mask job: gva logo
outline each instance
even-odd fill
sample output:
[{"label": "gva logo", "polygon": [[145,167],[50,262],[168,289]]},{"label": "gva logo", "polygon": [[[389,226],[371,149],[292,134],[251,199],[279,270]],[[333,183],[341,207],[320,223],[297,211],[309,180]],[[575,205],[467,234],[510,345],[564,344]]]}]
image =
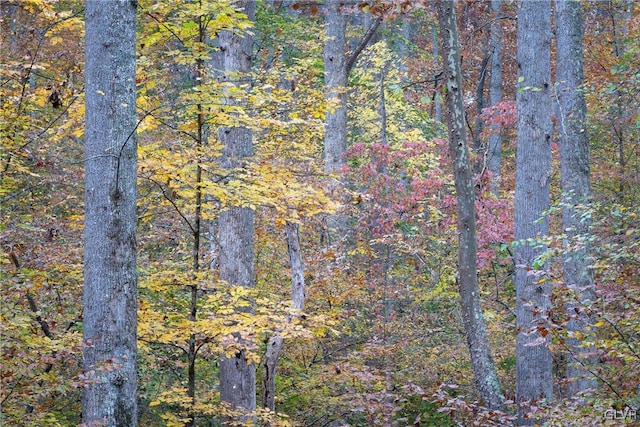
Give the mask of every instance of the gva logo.
[{"label": "gva logo", "polygon": [[607,409],[604,413],[604,420],[637,420],[637,414],[636,409],[627,407],[623,410]]}]

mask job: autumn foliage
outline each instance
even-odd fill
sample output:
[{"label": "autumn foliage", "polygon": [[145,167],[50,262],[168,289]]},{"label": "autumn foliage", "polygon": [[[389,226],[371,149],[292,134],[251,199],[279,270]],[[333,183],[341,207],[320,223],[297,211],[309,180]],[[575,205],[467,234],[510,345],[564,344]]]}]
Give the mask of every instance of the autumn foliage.
[{"label": "autumn foliage", "polygon": [[[572,207],[591,222],[590,232],[568,239],[560,220],[563,207],[557,150],[552,152],[550,233],[536,241],[514,242],[515,123],[515,3],[505,2],[500,17],[493,16],[488,2],[459,2],[458,9],[468,127],[478,145],[471,148],[475,174],[479,283],[491,348],[507,403],[505,412],[487,410],[478,398],[461,323],[456,269],[456,199],[443,119],[435,116],[443,86],[431,28],[437,23],[430,2],[377,1],[349,5],[347,37],[354,46],[366,30],[365,20],[382,15],[384,22],[351,71],[348,89],[348,145],[342,170],[329,176],[322,166],[324,118],[336,105],[325,101],[322,48],[324,41],[322,7],[306,2],[258,2],[254,24],[229,1],[138,1],[137,59],[138,117],[138,400],[141,426],[215,425],[231,411],[221,402],[217,378],[220,358],[244,349],[250,362],[260,366],[268,339],[277,331],[286,340],[277,370],[275,411],[257,410],[260,425],[304,426],[507,425],[515,420],[515,335],[514,245],[543,245],[548,248],[532,273],[551,283],[554,308],[538,332],[551,339],[557,400],[533,407],[552,425],[596,425],[608,409],[638,408],[640,373],[640,148],[640,97],[640,9],[632,1],[585,2],[584,93],[587,101],[592,195],[589,205]],[[0,290],[0,424],[10,426],[75,426],[81,424],[81,394],[93,376],[82,369],[83,306],[82,247],[84,152],[83,3],[76,0],[6,0],[0,9],[3,38],[0,54]],[[255,211],[255,289],[236,286],[219,279],[217,228],[221,210],[234,206]],[[584,337],[566,332],[571,316],[564,308],[577,292],[564,284],[561,262],[587,243],[593,249],[590,269],[595,277],[596,299],[588,307],[594,333]],[[224,30],[254,34],[253,74],[248,82],[232,86],[217,78],[212,63],[215,35]],[[503,27],[504,100],[477,111],[478,87],[491,24],[497,18]],[[568,340],[582,338],[598,357],[589,369],[598,380],[598,390],[565,400]],[[299,224],[307,296],[303,313],[291,308],[291,275],[285,233],[285,223]],[[240,167],[223,168],[218,129],[236,126],[252,129],[255,149]],[[492,131],[503,137],[501,181],[496,192],[483,154]],[[341,218],[346,226],[337,234],[327,219]]]}]

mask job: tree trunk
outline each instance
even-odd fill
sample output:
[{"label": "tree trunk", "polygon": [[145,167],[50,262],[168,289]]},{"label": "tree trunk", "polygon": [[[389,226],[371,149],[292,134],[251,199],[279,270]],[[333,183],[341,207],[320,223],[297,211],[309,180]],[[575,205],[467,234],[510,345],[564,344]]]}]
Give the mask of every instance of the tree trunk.
[{"label": "tree trunk", "polygon": [[[502,23],[497,19],[491,26],[491,38],[490,45],[491,53],[490,90],[490,105],[493,106],[502,101],[502,59],[501,55],[502,45]],[[488,157],[488,167],[491,177],[491,191],[497,196],[499,192],[501,183],[501,162],[502,138],[497,124],[491,124],[491,134],[489,138]],[[502,8],[502,0],[493,0],[491,4],[494,20],[501,14]]]},{"label": "tree trunk", "polygon": [[504,400],[497,376],[494,363],[491,356],[478,287],[477,278],[476,256],[477,252],[476,231],[475,196],[465,128],[465,120],[460,59],[460,50],[457,31],[455,5],[454,1],[441,1],[438,8],[441,31],[442,52],[447,88],[447,120],[449,135],[449,145],[456,187],[459,242],[458,253],[458,281],[461,306],[466,337],[479,394],[484,406],[493,409],[503,408]]},{"label": "tree trunk", "polygon": [[[232,285],[250,287],[254,287],[254,267],[253,263],[254,253],[253,247],[254,243],[254,213],[250,208],[231,207],[221,213],[219,225],[220,261],[220,278]],[[225,420],[225,425],[232,426],[235,421],[244,421],[254,418],[252,414],[256,408],[256,367],[247,359],[245,350],[241,350],[231,357],[223,357],[220,361],[220,391],[221,401],[227,403],[231,409],[242,414]]]},{"label": "tree trunk", "polygon": [[540,424],[540,420],[522,417],[528,412],[528,403],[553,401],[552,356],[548,346],[551,337],[546,325],[550,307],[550,283],[534,272],[545,266],[535,262],[547,249],[542,245],[534,244],[530,239],[537,239],[548,235],[549,229],[548,221],[544,213],[549,207],[550,164],[551,152],[550,147],[552,135],[550,85],[550,49],[551,39],[550,16],[550,0],[523,1],[518,15],[517,55],[518,67],[518,78],[517,105],[518,111],[515,204],[515,238],[518,243],[515,249],[516,274],[515,279],[517,312],[516,389],[520,420],[523,425]]},{"label": "tree trunk", "polygon": [[[192,232],[193,239],[192,254],[192,268],[195,279],[200,269],[200,243],[201,237],[203,192],[202,190],[203,176],[202,159],[203,147],[205,143],[206,127],[205,115],[202,104],[197,104],[197,120],[196,161],[195,204]],[[187,394],[191,399],[191,404],[195,406],[196,402],[196,334],[191,334],[188,341],[187,356]],[[190,296],[190,307],[189,320],[196,322],[198,311],[198,281],[194,279],[194,284],[189,286]],[[204,59],[197,59],[195,68],[197,79],[194,84],[201,84],[205,82],[206,69]],[[198,43],[204,43],[206,39],[204,16],[199,16],[199,22]],[[187,423],[187,427],[194,427],[196,423],[196,416],[193,412],[190,416],[191,420]]]},{"label": "tree trunk", "polygon": [[83,353],[84,372],[88,379],[82,401],[84,423],[117,427],[136,426],[138,415],[136,390],[137,324],[136,223],[136,170],[137,166],[135,46],[136,38],[136,6],[134,1],[86,1],[86,57],[85,80],[86,124],[85,133],[86,155],[85,183],[84,284],[84,302],[83,325],[85,347]]},{"label": "tree trunk", "polygon": [[[597,385],[596,379],[589,372],[589,367],[595,365],[595,349],[593,345],[581,346],[583,339],[576,338],[575,334],[593,340],[593,330],[588,313],[589,307],[595,298],[593,278],[590,266],[592,260],[588,243],[584,238],[589,231],[590,224],[587,218],[582,219],[582,210],[578,206],[584,207],[589,203],[590,183],[589,156],[589,143],[586,131],[586,105],[582,88],[584,83],[582,57],[582,27],[581,6],[578,0],[564,1],[555,1],[556,49],[557,53],[556,76],[556,90],[559,114],[558,115],[559,143],[561,167],[561,179],[563,195],[563,227],[570,245],[578,248],[565,255],[564,268],[565,286],[573,292],[576,299],[566,302],[566,309],[570,319],[567,328],[570,337],[567,342],[570,353],[567,368],[567,395],[572,396],[590,389],[595,389]],[[581,244],[575,245],[577,237]]]},{"label": "tree trunk", "polygon": [[[345,2],[338,0],[326,0],[326,39],[323,49],[323,54],[325,81],[325,97],[330,106],[325,116],[324,155],[324,171],[329,174],[339,174],[344,164],[344,156],[347,146],[347,95],[348,77],[359,55],[373,37],[382,21],[379,17],[373,21],[363,37],[348,56],[346,52],[347,45],[346,38],[347,17],[343,8]],[[330,242],[332,235],[332,231],[338,230],[341,235],[345,235],[347,230],[346,219],[342,214],[326,216],[327,228],[327,233],[322,235]],[[334,198],[338,198],[336,191],[339,186],[339,181],[333,180],[329,185],[329,191]]]},{"label": "tree trunk", "polygon": [[[618,158],[618,165],[619,185],[617,193],[618,200],[621,204],[625,202],[625,195],[628,191],[627,166],[625,155],[627,148],[627,129],[622,118],[625,116],[626,109],[624,104],[625,98],[617,86],[611,93],[612,97],[615,101],[611,107],[612,113],[610,116],[611,124],[611,134],[612,140],[616,141]],[[613,35],[613,54],[617,61],[621,61],[626,52],[625,38],[628,37],[633,10],[633,0],[623,0],[619,2],[607,1],[610,10]]]},{"label": "tree trunk", "polygon": [[[299,231],[298,224],[287,222],[285,226],[291,272],[292,288],[292,308],[301,312],[304,308],[305,294],[304,267],[299,240]],[[282,348],[283,344],[283,339],[280,333],[276,332],[268,342],[263,365],[262,390],[262,406],[275,412],[275,387],[276,369]]]},{"label": "tree trunk", "polygon": [[327,113],[325,119],[324,159],[326,173],[337,173],[344,164],[343,158],[347,145],[347,95],[348,77],[359,55],[373,38],[382,21],[381,16],[371,20],[365,34],[349,55],[346,54],[346,34],[347,18],[342,7],[345,3],[338,0],[327,0],[326,7],[326,39],[323,51],[326,99],[333,104]]},{"label": "tree trunk", "polygon": [[388,145],[387,128],[387,115],[385,93],[385,80],[388,69],[389,63],[385,63],[380,72],[379,87],[379,104],[380,126],[380,144],[384,145]]},{"label": "tree trunk", "polygon": [[[220,214],[218,232],[220,279],[234,286],[254,287],[254,210],[245,207],[233,206],[224,209]],[[225,418],[224,425],[230,426],[239,421],[255,420],[256,400],[256,366],[247,359],[245,350],[241,350],[230,358],[224,357],[220,360],[220,389],[221,401],[229,405],[230,409],[241,414],[236,417]],[[239,86],[250,84],[250,78],[253,37],[249,32],[242,35],[229,31],[222,31],[218,36],[219,51],[217,61],[221,68],[219,79]],[[223,147],[220,165],[228,170],[242,166],[245,159],[252,154],[253,147],[251,130],[244,127],[235,127],[219,129],[219,139]],[[237,7],[245,12],[250,20],[255,20],[255,1],[244,0],[236,3]],[[238,103],[236,99],[228,98],[228,103]]]},{"label": "tree trunk", "polygon": [[[441,96],[439,88],[439,79],[437,76],[434,80],[434,85],[432,101],[432,107],[430,110],[430,114],[436,122],[442,122],[442,107]],[[432,53],[434,65],[437,68],[439,64],[439,54],[438,31],[437,27],[434,23],[431,28],[432,48]]]},{"label": "tree trunk", "polygon": [[490,52],[491,32],[489,31],[485,37],[484,45],[482,51],[482,58],[478,80],[476,87],[476,112],[475,127],[473,135],[473,149],[477,155],[477,159],[474,163],[474,174],[479,174],[483,172],[486,166],[486,159],[487,149],[482,140],[482,134],[484,130],[484,123],[482,119],[482,111],[485,107],[486,100],[485,97],[485,91],[487,76],[487,72],[490,66]]},{"label": "tree trunk", "polygon": [[323,52],[324,62],[326,99],[332,104],[326,114],[325,121],[324,154],[325,172],[330,173],[335,173],[339,171],[343,163],[343,155],[346,149],[347,141],[347,98],[346,94],[347,80],[346,33],[347,18],[343,11],[339,10],[341,2],[337,0],[328,0],[326,15],[326,39]]}]

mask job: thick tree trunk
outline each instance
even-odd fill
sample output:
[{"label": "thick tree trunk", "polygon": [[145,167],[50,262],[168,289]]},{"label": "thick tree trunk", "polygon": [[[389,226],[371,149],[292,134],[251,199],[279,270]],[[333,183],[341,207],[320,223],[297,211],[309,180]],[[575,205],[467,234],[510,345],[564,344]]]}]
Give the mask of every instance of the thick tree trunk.
[{"label": "thick tree trunk", "polygon": [[442,50],[447,88],[447,119],[449,134],[449,144],[456,187],[459,241],[458,254],[458,281],[461,306],[466,337],[479,394],[484,405],[492,409],[499,409],[503,407],[504,401],[491,354],[481,304],[477,280],[476,256],[477,252],[476,231],[475,197],[466,136],[460,58],[460,49],[458,40],[455,7],[454,1],[441,1],[438,8],[441,31]]},{"label": "thick tree trunk", "polygon": [[326,39],[323,52],[324,62],[326,99],[332,104],[327,113],[325,119],[324,158],[325,172],[330,173],[335,173],[339,171],[343,163],[343,155],[346,149],[347,139],[347,98],[346,94],[347,82],[346,31],[347,20],[344,12],[339,9],[341,2],[337,0],[328,0],[326,7]]},{"label": "thick tree trunk", "polygon": [[338,173],[344,163],[343,158],[347,145],[347,96],[348,76],[362,50],[370,43],[383,20],[379,17],[367,20],[369,25],[365,34],[349,55],[346,54],[346,37],[347,17],[343,8],[346,2],[338,0],[326,0],[326,39],[323,50],[326,98],[332,105],[325,117],[324,161],[326,173]]},{"label": "thick tree trunk", "polygon": [[[250,287],[254,287],[254,213],[250,208],[231,207],[221,213],[219,225],[220,263],[220,278],[232,285]],[[224,425],[233,426],[235,421],[244,421],[254,418],[252,414],[256,408],[256,366],[247,359],[245,350],[241,350],[231,357],[223,357],[220,361],[220,391],[221,401],[227,403],[232,410],[245,415],[239,415],[226,420]],[[241,133],[244,129],[234,129]],[[241,137],[237,135],[236,142]],[[231,136],[237,132],[230,132]]]},{"label": "thick tree trunk", "polygon": [[[291,292],[292,296],[292,309],[302,311],[304,308],[305,294],[304,267],[299,240],[299,229],[298,224],[287,222],[285,228],[291,272],[292,288]],[[276,369],[283,345],[283,339],[280,333],[276,332],[268,341],[263,364],[262,389],[262,406],[275,412],[275,387]]]},{"label": "thick tree trunk", "polygon": [[[493,106],[502,101],[502,59],[501,55],[502,45],[502,26],[501,21],[497,20],[491,25],[491,60],[490,83],[490,105]],[[495,124],[491,124],[491,134],[489,138],[488,157],[488,169],[491,175],[491,190],[496,196],[499,192],[501,183],[501,166],[502,138],[499,130],[499,126]],[[491,8],[494,15],[494,19],[500,15],[502,10],[502,0],[493,0],[491,3]]]},{"label": "thick tree trunk", "polygon": [[[255,283],[254,276],[254,211],[249,208],[235,206],[227,208],[220,213],[218,232],[220,278],[234,286],[254,287]],[[239,421],[255,420],[256,400],[256,366],[247,359],[246,353],[243,349],[230,358],[223,357],[220,361],[220,389],[221,401],[229,405],[230,409],[244,415],[225,419],[224,425],[233,425]],[[218,36],[219,49],[217,63],[221,67],[219,79],[239,86],[250,84],[250,77],[253,37],[248,33],[239,35],[230,31],[223,31]],[[253,147],[251,130],[243,127],[219,129],[219,140],[224,146],[221,158],[222,167],[230,169],[241,167],[246,158],[252,154]],[[255,20],[255,1],[245,0],[236,3],[236,7],[243,10],[250,20]],[[234,99],[229,99],[228,103],[236,103]]]},{"label": "thick tree trunk", "polygon": [[[570,320],[567,326],[569,337],[568,344],[570,353],[567,368],[567,396],[574,396],[578,393],[597,388],[597,381],[589,372],[589,367],[595,364],[595,349],[593,345],[582,345],[583,339],[578,339],[576,335],[593,340],[593,330],[588,313],[588,308],[595,298],[593,278],[590,266],[592,260],[588,243],[584,238],[589,231],[590,224],[587,218],[582,218],[582,212],[577,206],[587,206],[590,190],[589,149],[588,136],[586,132],[586,105],[582,89],[584,83],[582,53],[582,27],[581,6],[578,0],[562,1],[555,0],[556,49],[557,53],[556,76],[556,88],[558,107],[558,122],[563,200],[563,229],[567,234],[570,245],[577,248],[565,256],[564,267],[564,275],[565,285],[575,294],[575,300],[567,301],[566,308]],[[575,245],[573,240],[581,236],[581,245]]]},{"label": "thick tree trunk", "polygon": [[551,118],[550,77],[550,49],[551,39],[550,16],[550,0],[524,1],[518,13],[517,57],[518,65],[518,80],[517,105],[518,111],[515,204],[515,238],[519,243],[515,249],[516,274],[515,278],[517,314],[516,385],[520,421],[524,426],[541,422],[532,418],[526,419],[521,416],[528,412],[528,403],[553,400],[552,356],[548,346],[551,335],[547,327],[547,318],[551,307],[550,296],[550,283],[534,273],[536,260],[547,249],[541,245],[535,244],[528,239],[536,239],[548,235],[549,229],[548,221],[544,213],[549,207],[549,197],[552,126]]},{"label": "thick tree trunk", "polygon": [[[254,287],[254,213],[250,208],[231,207],[221,213],[219,225],[220,261],[220,278],[232,285],[250,287]],[[220,391],[221,401],[229,404],[231,409],[247,415],[227,420],[225,425],[235,425],[234,421],[251,419],[256,408],[256,366],[247,359],[245,350],[241,350],[230,358],[223,357],[220,361]],[[244,131],[246,129],[235,129]]]},{"label": "thick tree trunk", "polygon": [[[343,159],[347,146],[347,92],[348,78],[346,48],[346,36],[347,18],[345,13],[340,9],[342,2],[338,0],[327,0],[325,21],[326,39],[323,48],[325,98],[329,105],[325,117],[324,152],[324,169],[326,173],[338,175],[343,165]],[[342,235],[346,227],[346,219],[342,214],[325,216],[327,228],[321,237],[329,242],[336,240],[335,234]],[[339,179],[330,178],[328,185],[328,191],[334,198],[338,198]]]},{"label": "thick tree trunk", "polygon": [[136,29],[136,2],[122,0],[106,2],[86,1],[86,61],[85,74],[86,124],[85,133],[86,155],[85,184],[84,285],[84,302],[83,325],[85,346],[83,354],[84,370],[88,378],[82,401],[84,424],[119,427],[136,426],[138,417],[136,387],[137,322],[136,223],[136,171],[137,165],[135,55]]}]

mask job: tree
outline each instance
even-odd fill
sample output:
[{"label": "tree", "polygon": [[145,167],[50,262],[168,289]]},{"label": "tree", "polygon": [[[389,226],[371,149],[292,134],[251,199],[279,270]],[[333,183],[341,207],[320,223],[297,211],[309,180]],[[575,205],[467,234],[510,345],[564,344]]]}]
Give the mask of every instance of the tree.
[{"label": "tree", "polygon": [[326,40],[323,53],[324,59],[326,97],[329,102],[333,103],[326,114],[325,125],[324,151],[325,171],[329,173],[334,173],[338,171],[343,162],[342,157],[346,149],[347,141],[347,119],[346,90],[348,79],[348,72],[346,66],[347,57],[345,53],[346,45],[346,35],[347,19],[343,11],[339,10],[340,1],[329,1],[327,5],[326,24]]},{"label": "tree", "polygon": [[[618,200],[624,201],[628,188],[628,184],[625,176],[628,172],[628,161],[624,153],[627,152],[628,140],[633,138],[628,136],[625,128],[631,127],[624,123],[623,118],[628,117],[628,113],[625,104],[625,97],[621,87],[616,87],[610,91],[613,96],[613,101],[611,107],[615,119],[611,120],[611,135],[617,146],[620,181],[617,193]],[[607,3],[606,7],[610,9],[610,18],[612,23],[613,53],[614,57],[619,61],[626,56],[627,47],[625,45],[624,40],[628,37],[631,20],[634,8],[634,2],[629,0],[623,0],[619,2],[611,1]],[[625,75],[622,79],[627,80]]]},{"label": "tree", "polygon": [[538,240],[548,235],[549,227],[545,212],[549,207],[550,165],[552,132],[550,86],[550,51],[551,39],[550,16],[550,1],[523,1],[518,14],[517,56],[518,72],[517,107],[518,111],[515,204],[515,255],[516,273],[515,277],[517,326],[516,349],[516,393],[522,424],[528,424],[536,421],[524,418],[529,402],[551,401],[553,397],[552,356],[548,346],[550,337],[546,322],[551,307],[550,296],[551,290],[549,282],[539,273],[545,265],[541,257],[545,252],[545,246]]},{"label": "tree", "polygon": [[[494,13],[494,21],[491,27],[490,45],[491,53],[490,92],[490,105],[494,106],[502,101],[502,25],[498,18],[502,8],[502,0],[492,0],[491,4],[491,8]],[[499,128],[496,124],[491,124],[491,134],[489,138],[488,155],[488,168],[491,173],[492,180],[491,187],[492,192],[497,195],[500,188],[501,160],[502,154],[502,139]]]},{"label": "tree", "polygon": [[86,110],[85,144],[86,152],[85,180],[84,289],[84,371],[88,378],[83,399],[83,420],[85,424],[99,423],[110,426],[136,426],[138,417],[136,368],[137,346],[136,191],[137,146],[135,45],[136,39],[136,1],[86,1],[86,32],[85,96]]},{"label": "tree", "polygon": [[[299,224],[288,221],[285,225],[285,229],[291,272],[291,279],[292,283],[291,290],[292,301],[291,308],[299,312],[304,309],[305,293],[304,270],[299,238]],[[262,406],[275,412],[276,369],[279,357],[283,346],[284,340],[280,331],[277,331],[268,341],[263,363],[262,388]],[[289,320],[293,320],[293,316],[289,316]]]},{"label": "tree", "polygon": [[[353,51],[347,54],[347,39],[346,35],[348,18],[347,11],[344,3],[338,0],[328,0],[326,4],[325,19],[326,38],[323,50],[323,59],[325,79],[325,98],[328,104],[328,109],[325,115],[324,153],[324,169],[327,174],[339,174],[344,164],[344,157],[347,147],[348,128],[347,115],[347,90],[350,73],[360,54],[371,40],[382,21],[381,17],[376,18],[371,24],[363,37],[356,46]],[[346,231],[346,218],[341,215],[331,215],[326,218],[330,230],[340,229]],[[339,182],[334,181],[329,184],[329,192],[334,194]]]},{"label": "tree", "polygon": [[469,156],[465,126],[465,115],[462,85],[462,74],[460,62],[460,46],[458,40],[455,6],[454,1],[440,1],[438,9],[446,86],[446,114],[449,136],[449,150],[453,168],[457,199],[458,267],[457,277],[463,321],[467,342],[480,396],[486,406],[492,409],[503,408],[504,400],[490,351],[478,285],[476,260],[477,256],[475,193]]},{"label": "tree", "polygon": [[557,55],[555,88],[558,106],[558,124],[561,170],[561,180],[563,195],[563,229],[567,234],[568,244],[576,249],[567,254],[564,263],[564,279],[566,288],[573,297],[565,304],[569,319],[567,327],[569,335],[569,363],[567,367],[567,394],[571,396],[596,387],[597,383],[589,372],[589,366],[594,364],[595,350],[592,345],[584,345],[579,337],[593,339],[589,310],[590,305],[595,299],[589,243],[585,238],[590,226],[589,219],[582,214],[589,204],[590,187],[589,142],[586,130],[586,106],[583,91],[584,81],[582,59],[582,26],[581,7],[578,1],[555,1],[555,29]]},{"label": "tree", "polygon": [[346,39],[347,17],[345,13],[343,2],[336,0],[329,0],[327,4],[326,19],[326,40],[323,53],[324,61],[326,98],[332,104],[327,112],[325,120],[325,142],[324,149],[325,171],[329,173],[337,173],[344,163],[343,157],[347,146],[347,93],[348,77],[359,55],[369,42],[382,21],[381,17],[375,19],[355,49],[348,56],[346,52]]},{"label": "tree", "polygon": [[[234,286],[241,286],[251,288],[255,286],[254,269],[254,211],[251,207],[229,206],[219,214],[218,233],[220,279]],[[241,342],[240,347],[231,357],[222,357],[220,361],[220,393],[222,402],[229,404],[231,409],[245,414],[239,419],[248,419],[256,409],[256,365],[247,357],[246,350],[241,347],[247,344]],[[216,54],[220,70],[219,81],[227,84],[229,89],[234,87],[247,89],[250,84],[248,77],[251,67],[253,40],[252,36],[248,31],[241,35],[233,31],[225,30],[218,35],[219,50]],[[223,147],[220,159],[221,166],[232,174],[235,169],[242,168],[253,150],[252,130],[242,125],[220,127],[218,137]],[[248,0],[237,2],[238,9],[243,10],[249,19],[253,20],[255,16],[255,2]],[[226,100],[231,110],[238,103],[232,94]]]}]

